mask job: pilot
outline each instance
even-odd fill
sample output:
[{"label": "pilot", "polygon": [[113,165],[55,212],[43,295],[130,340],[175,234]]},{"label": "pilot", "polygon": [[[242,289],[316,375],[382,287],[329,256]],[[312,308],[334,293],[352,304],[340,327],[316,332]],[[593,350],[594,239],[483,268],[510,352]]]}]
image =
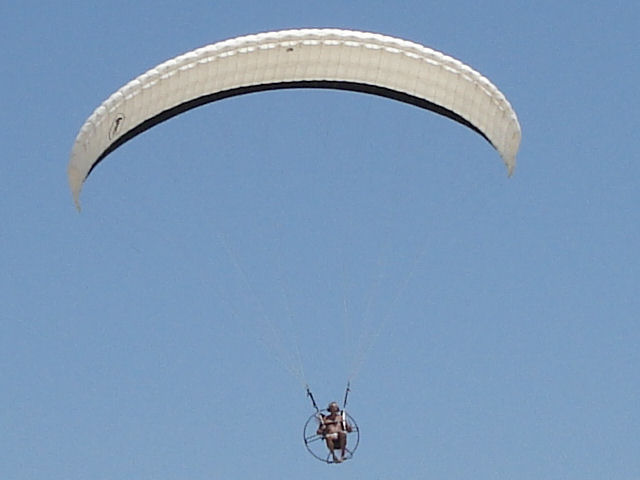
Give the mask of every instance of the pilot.
[{"label": "pilot", "polygon": [[[329,414],[320,416],[320,425],[317,430],[317,434],[322,435],[326,442],[328,448],[335,463],[340,463],[346,460],[346,456],[347,433],[353,431],[352,427],[348,422],[345,415],[341,415],[339,405],[335,402],[331,402],[328,407]],[[340,450],[340,458],[337,457],[336,450]]]}]

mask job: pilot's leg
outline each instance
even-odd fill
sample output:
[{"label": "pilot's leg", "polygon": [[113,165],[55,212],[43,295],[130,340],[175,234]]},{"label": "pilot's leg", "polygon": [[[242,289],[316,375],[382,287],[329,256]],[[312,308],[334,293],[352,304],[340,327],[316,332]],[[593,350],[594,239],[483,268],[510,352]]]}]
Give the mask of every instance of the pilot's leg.
[{"label": "pilot's leg", "polygon": [[329,450],[335,462],[339,462],[335,454],[335,446],[334,442],[333,435],[330,435],[326,437],[326,441],[327,447]]},{"label": "pilot's leg", "polygon": [[344,460],[345,458],[347,440],[347,436],[345,432],[339,432],[338,436],[339,442],[339,447],[341,451],[341,459]]}]

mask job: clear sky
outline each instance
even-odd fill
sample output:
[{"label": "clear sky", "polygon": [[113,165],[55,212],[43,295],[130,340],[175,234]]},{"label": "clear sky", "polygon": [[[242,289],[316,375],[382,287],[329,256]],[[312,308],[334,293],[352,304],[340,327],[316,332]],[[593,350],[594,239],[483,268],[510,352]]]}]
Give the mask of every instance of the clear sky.
[{"label": "clear sky", "polygon": [[[0,478],[9,480],[298,478],[407,479],[640,479],[639,173],[638,110],[640,6],[634,1],[558,2],[478,1],[162,1],[57,2],[27,0],[1,3],[0,217]],[[298,27],[335,27],[374,31],[415,41],[459,58],[489,77],[506,95],[518,113],[524,136],[514,177],[508,179],[500,157],[480,136],[443,117],[397,102],[361,94],[323,91],[279,91],[236,97],[200,108],[160,125],[115,151],[85,183],[82,214],[75,211],[66,180],[66,165],[76,132],[95,107],[124,83],[162,61],[202,45],[248,33]],[[360,425],[363,438],[353,461],[328,467],[307,454],[301,441],[303,423],[313,411],[302,386],[308,381],[321,407],[342,396],[349,377],[353,378],[349,409]],[[295,376],[287,369],[302,367],[305,375]],[[357,352],[371,340],[373,346],[362,355]]]}]

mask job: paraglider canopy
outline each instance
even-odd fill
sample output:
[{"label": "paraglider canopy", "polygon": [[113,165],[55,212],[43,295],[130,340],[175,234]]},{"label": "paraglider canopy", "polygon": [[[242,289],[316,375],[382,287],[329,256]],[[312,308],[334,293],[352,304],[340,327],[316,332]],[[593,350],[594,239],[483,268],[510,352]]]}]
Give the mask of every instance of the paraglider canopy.
[{"label": "paraglider canopy", "polygon": [[270,32],[234,38],[193,50],[156,66],[120,88],[98,107],[81,128],[75,140],[68,166],[68,178],[73,197],[78,207],[81,188],[88,175],[102,159],[125,142],[157,124],[198,106],[232,96],[258,91],[288,88],[325,88],[358,91],[379,95],[418,106],[448,117],[478,132],[498,151],[511,174],[515,166],[521,135],[520,127],[515,113],[505,96],[484,76],[458,60],[430,48],[408,41],[379,34],[337,29],[301,29]]}]

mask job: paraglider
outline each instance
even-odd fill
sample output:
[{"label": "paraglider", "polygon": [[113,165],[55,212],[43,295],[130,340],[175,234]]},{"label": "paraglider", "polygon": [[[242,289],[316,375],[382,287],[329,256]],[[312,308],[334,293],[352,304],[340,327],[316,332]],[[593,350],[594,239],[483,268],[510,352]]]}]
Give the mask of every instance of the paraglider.
[{"label": "paraglider", "polygon": [[[253,92],[293,88],[325,88],[369,93],[414,105],[447,117],[477,132],[497,150],[511,175],[514,169],[521,138],[521,130],[516,114],[507,99],[487,78],[458,60],[420,44],[380,34],[338,29],[297,29],[247,35],[211,44],[191,51],[162,63],[131,81],[115,92],[95,110],[80,129],[72,149],[67,171],[69,184],[76,206],[80,208],[80,193],[86,179],[99,163],[117,148],[141,133],[164,121],[196,107],[230,97]],[[342,408],[333,401],[327,409],[319,409],[308,387],[307,392],[315,410],[304,425],[304,444],[314,457],[326,463],[339,463],[352,458],[359,444],[360,431],[354,418],[345,411],[349,389],[348,385]]]},{"label": "paraglider", "polygon": [[228,97],[259,91],[290,88],[324,88],[357,91],[378,95],[415,105],[448,117],[474,130],[486,139],[500,154],[510,174],[514,171],[521,133],[516,114],[503,94],[484,76],[458,60],[419,44],[379,34],[337,29],[299,29],[269,32],[238,37],[199,48],[162,63],[124,85],[99,106],[81,127],[74,144],[68,166],[68,179],[75,203],[78,207],[81,188],[87,177],[100,161],[122,144],[155,125],[195,107]]}]

